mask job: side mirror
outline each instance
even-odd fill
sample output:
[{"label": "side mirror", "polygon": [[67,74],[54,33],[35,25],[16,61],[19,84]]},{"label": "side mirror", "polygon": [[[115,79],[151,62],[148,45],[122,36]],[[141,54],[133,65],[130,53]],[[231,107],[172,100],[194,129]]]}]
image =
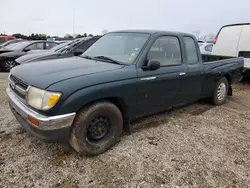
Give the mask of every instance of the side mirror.
[{"label": "side mirror", "polygon": [[31,49],[26,48],[22,50],[25,52],[27,52],[31,50]]},{"label": "side mirror", "polygon": [[149,60],[146,66],[144,66],[141,68],[148,70],[156,70],[160,68],[160,62],[156,60]]},{"label": "side mirror", "polygon": [[76,49],[73,53],[74,56],[78,56],[83,54],[83,51],[79,49]]}]

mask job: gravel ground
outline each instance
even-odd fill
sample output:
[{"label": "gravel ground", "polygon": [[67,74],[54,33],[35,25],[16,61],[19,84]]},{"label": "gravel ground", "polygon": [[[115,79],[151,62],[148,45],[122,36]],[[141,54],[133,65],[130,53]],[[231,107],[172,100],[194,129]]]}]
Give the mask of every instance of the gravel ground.
[{"label": "gravel ground", "polygon": [[9,110],[5,90],[7,83],[7,74],[1,73],[0,78],[0,174],[0,187],[55,187],[59,188],[76,187],[174,187],[250,187],[250,80],[234,86],[234,97],[230,98],[227,104],[217,107],[203,103],[194,104],[184,108],[143,119],[134,123],[132,134],[123,136],[118,144],[106,153],[93,158],[80,157],[73,151],[66,155],[62,149],[64,145],[44,143],[38,140],[21,129]]}]

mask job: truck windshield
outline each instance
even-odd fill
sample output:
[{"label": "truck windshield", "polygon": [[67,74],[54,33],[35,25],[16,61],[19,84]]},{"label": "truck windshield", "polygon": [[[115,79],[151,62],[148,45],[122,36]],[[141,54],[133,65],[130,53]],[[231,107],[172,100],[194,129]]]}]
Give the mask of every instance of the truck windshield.
[{"label": "truck windshield", "polygon": [[140,52],[142,48],[148,39],[150,35],[149,34],[141,33],[126,33],[118,32],[116,33],[109,33],[105,35],[92,45],[83,55],[83,56],[92,57],[90,58],[100,57],[100,56],[109,58],[119,62],[129,64],[133,63]]}]

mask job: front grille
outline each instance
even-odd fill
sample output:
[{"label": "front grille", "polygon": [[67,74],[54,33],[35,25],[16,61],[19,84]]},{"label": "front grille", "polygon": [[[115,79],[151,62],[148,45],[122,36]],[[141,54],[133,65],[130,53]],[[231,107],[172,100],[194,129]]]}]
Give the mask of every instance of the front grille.
[{"label": "front grille", "polygon": [[10,77],[11,81],[15,83],[17,85],[21,86],[22,88],[22,89],[26,90],[28,88],[28,84],[27,84],[21,80],[12,75],[10,75]]},{"label": "front grille", "polygon": [[10,75],[9,80],[9,84],[11,89],[19,96],[24,99],[25,99],[27,93],[28,85],[29,84],[27,84],[21,80],[16,77],[12,75]]}]

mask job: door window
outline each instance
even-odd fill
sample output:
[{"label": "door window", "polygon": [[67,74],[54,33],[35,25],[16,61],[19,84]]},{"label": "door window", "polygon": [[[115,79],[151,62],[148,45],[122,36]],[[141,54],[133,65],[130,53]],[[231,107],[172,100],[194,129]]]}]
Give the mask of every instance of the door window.
[{"label": "door window", "polygon": [[4,43],[5,42],[5,38],[1,37],[0,39],[0,43]]},{"label": "door window", "polygon": [[43,42],[39,43],[35,43],[30,45],[25,49],[33,50],[44,49]]},{"label": "door window", "polygon": [[36,45],[35,49],[44,49],[44,43],[36,43]]},{"label": "door window", "polygon": [[159,37],[154,43],[148,53],[148,55],[147,59],[150,60],[156,60],[160,62],[161,66],[180,65],[182,61],[181,54],[180,44],[178,39],[177,37],[169,36],[165,36],[163,37]]}]

